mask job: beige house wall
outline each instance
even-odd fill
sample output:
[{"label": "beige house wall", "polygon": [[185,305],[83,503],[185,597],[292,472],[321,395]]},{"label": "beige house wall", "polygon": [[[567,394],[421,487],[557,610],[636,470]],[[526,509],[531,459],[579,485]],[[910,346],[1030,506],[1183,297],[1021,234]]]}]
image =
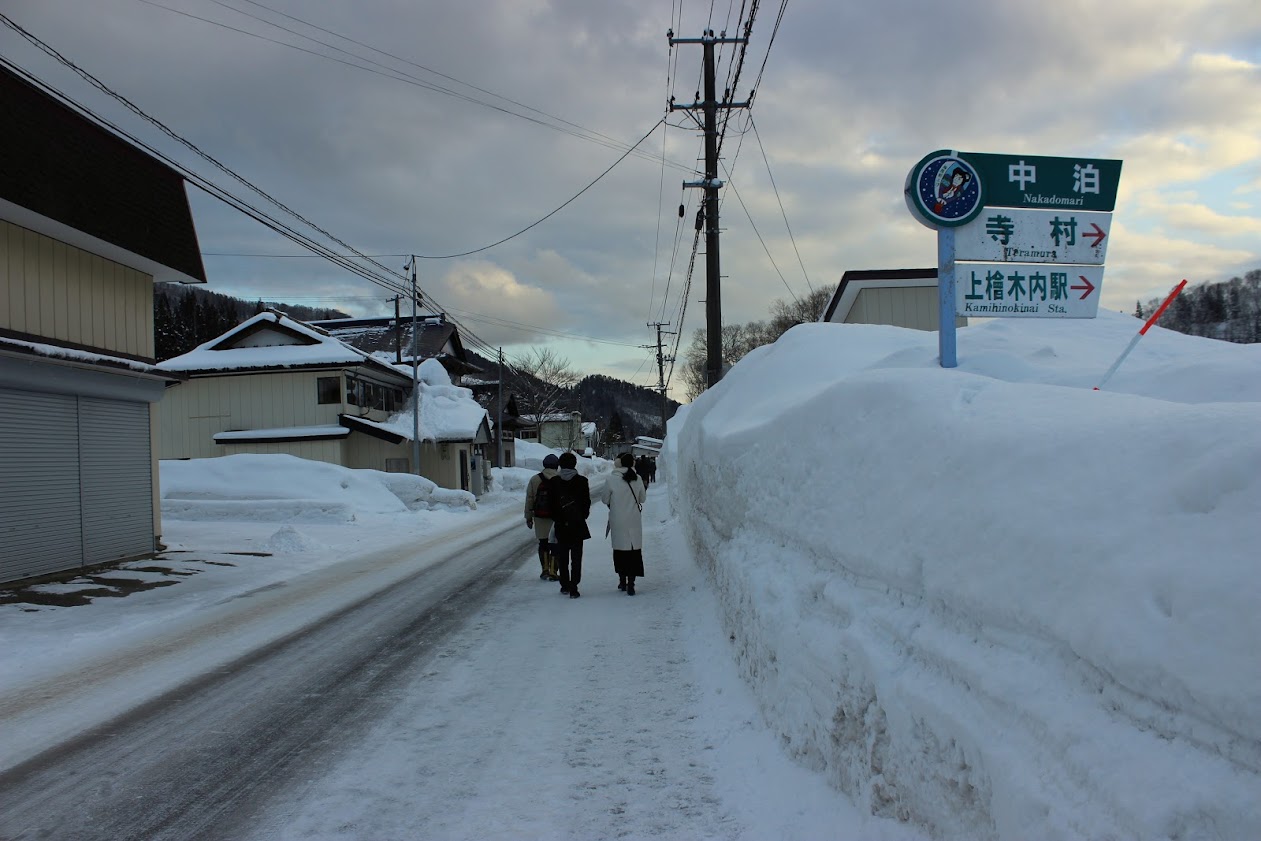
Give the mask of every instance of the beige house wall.
[{"label": "beige house wall", "polygon": [[0,220],[0,328],[109,352],[149,359],[154,359],[153,280],[151,276],[25,228]]},{"label": "beige house wall", "polygon": [[460,489],[460,467],[459,452],[465,452],[471,465],[472,453],[472,445],[468,443],[454,443],[436,444],[432,442],[421,442],[421,475],[442,487]]},{"label": "beige house wall", "polygon": [[[845,323],[872,324],[883,324],[935,332],[938,327],[938,289],[934,286],[891,286],[887,288],[867,288],[860,291],[845,319]],[[956,326],[967,326],[966,318],[956,317]]]},{"label": "beige house wall", "polygon": [[342,403],[317,404],[317,380],[322,377],[341,376],[341,371],[305,371],[199,377],[193,378],[168,388],[159,406],[160,426],[159,459],[212,457],[224,454],[224,446],[215,443],[212,436],[223,431],[331,425],[338,425],[338,415],[346,409]]},{"label": "beige house wall", "polygon": [[412,446],[410,440],[395,444],[361,433],[353,433],[347,440],[345,449],[347,461],[345,466],[358,469],[386,470],[387,459],[401,459],[407,462],[407,473],[413,473],[412,456]]},{"label": "beige house wall", "polygon": [[309,460],[330,463],[344,466],[346,438],[331,440],[302,440],[267,443],[234,442],[216,446],[218,451],[215,455],[254,454],[286,454]]},{"label": "beige house wall", "polygon": [[581,432],[582,420],[578,418],[571,421],[547,421],[541,424],[539,432],[539,443],[548,448],[559,449],[582,448],[585,439]]}]

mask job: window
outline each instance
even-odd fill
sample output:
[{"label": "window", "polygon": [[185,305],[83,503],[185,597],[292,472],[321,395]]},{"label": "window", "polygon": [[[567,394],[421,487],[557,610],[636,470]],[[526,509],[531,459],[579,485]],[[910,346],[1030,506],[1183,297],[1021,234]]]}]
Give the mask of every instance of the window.
[{"label": "window", "polygon": [[385,461],[385,472],[392,473],[410,473],[410,466],[409,459],[405,458],[387,458]]},{"label": "window", "polygon": [[318,404],[332,404],[341,403],[340,377],[319,377],[317,380],[317,400]]}]

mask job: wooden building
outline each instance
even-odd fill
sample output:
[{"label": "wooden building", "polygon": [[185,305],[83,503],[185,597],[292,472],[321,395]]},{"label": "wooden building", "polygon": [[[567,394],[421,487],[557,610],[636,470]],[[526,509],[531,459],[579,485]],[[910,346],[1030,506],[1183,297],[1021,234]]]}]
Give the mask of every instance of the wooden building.
[{"label": "wooden building", "polygon": [[[913,269],[851,270],[845,272],[821,318],[822,322],[890,325],[929,331],[938,330],[939,312],[936,268]],[[956,316],[956,326],[965,326],[968,319]]]},{"label": "wooden building", "polygon": [[156,551],[161,530],[153,411],[171,377],[154,366],[153,282],[203,283],[206,279],[183,178],[179,173],[84,117],[29,81],[0,67],[0,278],[0,581],[13,581],[150,555]]}]

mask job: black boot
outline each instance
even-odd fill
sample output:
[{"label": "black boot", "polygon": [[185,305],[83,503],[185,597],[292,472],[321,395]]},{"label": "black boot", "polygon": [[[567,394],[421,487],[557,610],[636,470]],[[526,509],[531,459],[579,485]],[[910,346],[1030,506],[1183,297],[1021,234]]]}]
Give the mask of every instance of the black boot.
[{"label": "black boot", "polygon": [[634,596],[635,594],[634,578],[630,576],[627,580],[625,591],[628,596]]},{"label": "black boot", "polygon": [[579,598],[581,594],[579,592],[576,585],[570,585],[569,596],[571,599],[575,599]]},{"label": "black boot", "polygon": [[618,591],[625,591],[627,585],[626,576],[619,576],[619,580]]}]

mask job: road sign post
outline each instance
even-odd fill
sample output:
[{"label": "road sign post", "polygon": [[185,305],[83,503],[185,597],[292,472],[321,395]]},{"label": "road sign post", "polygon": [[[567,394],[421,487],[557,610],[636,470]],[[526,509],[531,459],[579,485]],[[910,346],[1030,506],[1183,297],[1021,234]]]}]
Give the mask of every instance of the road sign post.
[{"label": "road sign post", "polygon": [[938,232],[939,350],[941,367],[957,367],[955,316],[1095,318],[1111,222],[1122,161],[1116,160],[1003,155],[939,150],[924,157],[908,174],[904,188],[906,204],[917,220]]}]

